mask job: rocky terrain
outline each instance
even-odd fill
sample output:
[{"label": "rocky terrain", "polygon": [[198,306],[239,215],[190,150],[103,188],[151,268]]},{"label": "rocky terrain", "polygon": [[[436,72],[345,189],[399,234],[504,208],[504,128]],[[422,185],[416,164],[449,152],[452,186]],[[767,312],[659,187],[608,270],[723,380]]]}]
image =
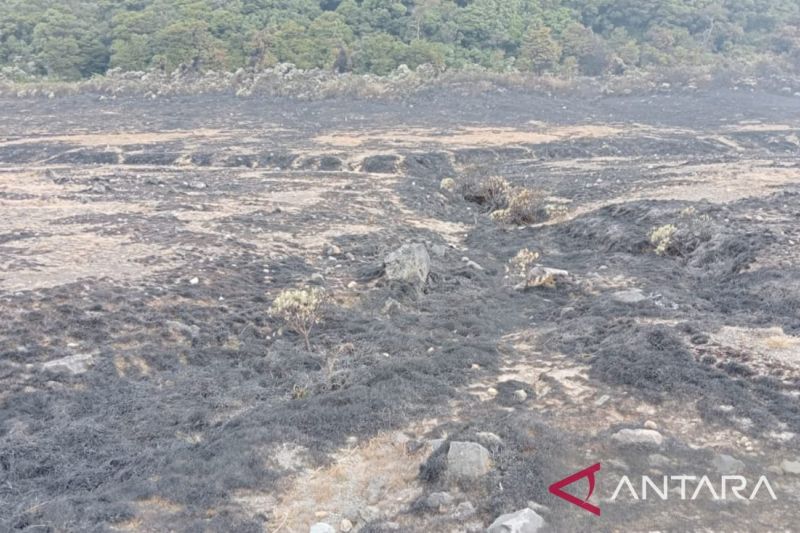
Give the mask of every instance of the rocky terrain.
[{"label": "rocky terrain", "polygon": [[[800,518],[800,98],[739,90],[576,99],[499,90],[484,93],[430,90],[405,99],[298,101],[279,98],[221,96],[13,98],[0,101],[0,488],[0,530],[15,531],[595,531],[792,531]],[[669,495],[635,500],[627,489],[612,497],[623,475],[633,480],[666,476],[708,476],[718,491],[721,475],[747,478],[747,495],[764,475],[776,497],[763,490],[753,499],[714,498],[706,488],[694,499],[670,485]],[[275,309],[286,288],[326,297],[307,341]],[[590,503],[603,509],[599,517],[549,493],[550,484],[600,462]],[[583,501],[590,488],[581,480],[567,489]]]}]

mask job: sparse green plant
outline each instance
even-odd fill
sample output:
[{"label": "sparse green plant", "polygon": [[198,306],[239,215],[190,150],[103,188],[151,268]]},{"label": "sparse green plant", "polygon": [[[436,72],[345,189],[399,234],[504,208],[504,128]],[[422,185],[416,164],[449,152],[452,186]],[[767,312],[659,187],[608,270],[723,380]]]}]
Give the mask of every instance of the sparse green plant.
[{"label": "sparse green plant", "polygon": [[270,315],[283,320],[287,327],[302,336],[307,350],[311,352],[310,335],[313,327],[322,321],[324,306],[327,300],[327,296],[324,290],[319,288],[309,288],[307,289],[287,289],[280,292],[272,303],[269,311]]},{"label": "sparse green plant", "polygon": [[650,243],[654,246],[655,252],[659,255],[665,255],[668,251],[672,243],[672,240],[677,230],[676,226],[672,224],[667,224],[662,226],[655,228],[650,232],[649,237]]}]

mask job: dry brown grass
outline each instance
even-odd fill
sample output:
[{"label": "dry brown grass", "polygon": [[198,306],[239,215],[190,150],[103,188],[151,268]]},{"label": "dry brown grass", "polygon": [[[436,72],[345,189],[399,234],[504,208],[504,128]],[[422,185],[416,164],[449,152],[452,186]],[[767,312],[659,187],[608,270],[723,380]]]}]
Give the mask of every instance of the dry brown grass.
[{"label": "dry brown grass", "polygon": [[492,213],[492,219],[498,222],[511,225],[528,224],[543,220],[548,217],[544,204],[545,195],[541,191],[522,188],[515,188],[507,192],[507,207],[496,211]]}]

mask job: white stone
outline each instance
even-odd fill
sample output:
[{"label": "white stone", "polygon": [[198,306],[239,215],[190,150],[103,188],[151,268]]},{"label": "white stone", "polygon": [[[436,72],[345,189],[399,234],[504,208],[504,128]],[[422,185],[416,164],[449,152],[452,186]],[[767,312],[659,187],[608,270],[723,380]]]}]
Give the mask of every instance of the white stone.
[{"label": "white stone", "polygon": [[497,518],[487,529],[487,533],[538,533],[545,525],[544,519],[537,513],[530,509],[524,509],[514,513],[504,514]]},{"label": "white stone", "polygon": [[649,429],[623,429],[612,435],[612,439],[623,445],[648,445],[661,446],[663,439],[662,435],[657,431]]}]

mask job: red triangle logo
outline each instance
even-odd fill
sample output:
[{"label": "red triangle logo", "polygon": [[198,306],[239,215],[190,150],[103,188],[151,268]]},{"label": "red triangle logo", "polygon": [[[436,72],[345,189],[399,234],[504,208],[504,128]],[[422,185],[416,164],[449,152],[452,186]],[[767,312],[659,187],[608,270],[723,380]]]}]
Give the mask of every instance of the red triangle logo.
[{"label": "red triangle logo", "polygon": [[[548,488],[549,492],[577,506],[598,516],[601,516],[601,508],[588,503],[588,500],[594,491],[595,485],[595,475],[601,468],[601,464],[598,463],[585,469],[575,473],[553,484]],[[584,501],[562,490],[565,487],[583,478],[588,478],[589,488],[589,492]]]}]

